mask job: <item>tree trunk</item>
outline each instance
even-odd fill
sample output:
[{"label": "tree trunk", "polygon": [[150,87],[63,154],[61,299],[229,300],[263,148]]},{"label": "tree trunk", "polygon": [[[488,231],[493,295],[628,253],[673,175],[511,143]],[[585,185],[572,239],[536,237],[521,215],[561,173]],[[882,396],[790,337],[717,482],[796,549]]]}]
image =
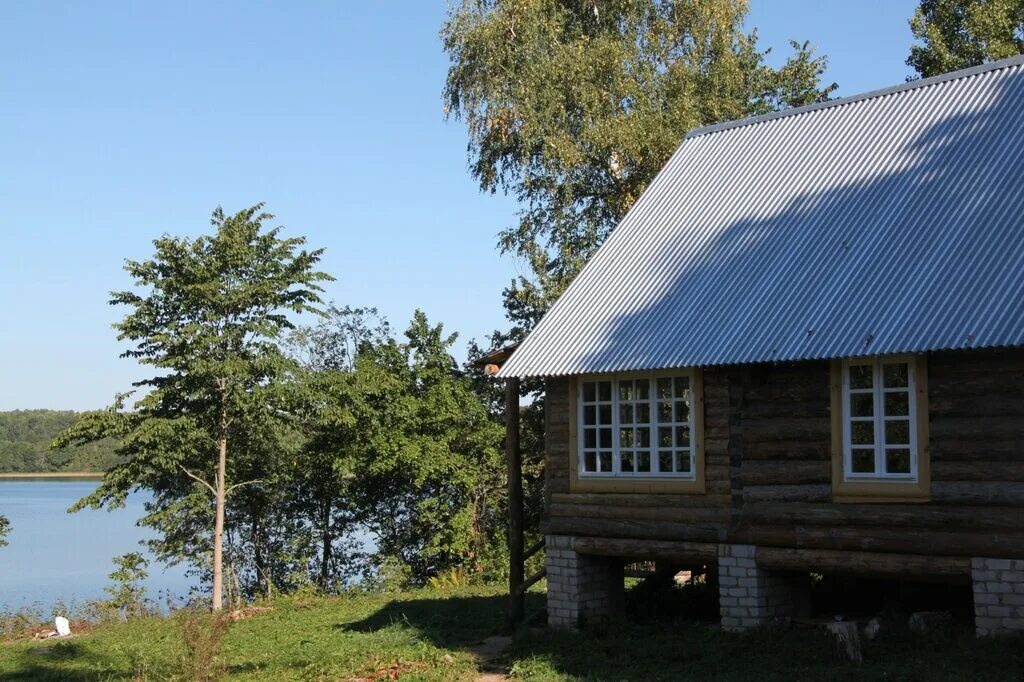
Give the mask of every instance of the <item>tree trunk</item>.
[{"label": "tree trunk", "polygon": [[213,576],[213,587],[212,610],[217,611],[223,607],[223,539],[226,493],[225,481],[226,475],[227,444],[226,420],[222,412],[221,432],[218,441],[219,452],[218,469],[216,479],[216,511],[214,535]]},{"label": "tree trunk", "polygon": [[332,502],[329,500],[323,504],[322,517],[322,558],[320,576],[320,588],[323,592],[327,592],[327,586],[329,578],[329,568],[332,557],[332,536],[330,524]]}]

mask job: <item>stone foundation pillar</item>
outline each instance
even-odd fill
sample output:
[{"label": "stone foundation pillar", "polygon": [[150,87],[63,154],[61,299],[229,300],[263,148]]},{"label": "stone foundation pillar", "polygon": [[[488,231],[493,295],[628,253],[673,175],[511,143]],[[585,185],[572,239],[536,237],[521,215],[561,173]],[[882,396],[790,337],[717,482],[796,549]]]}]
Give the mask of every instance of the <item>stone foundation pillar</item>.
[{"label": "stone foundation pillar", "polygon": [[754,545],[733,545],[721,544],[719,548],[718,568],[721,622],[723,629],[739,630],[771,624],[775,620],[800,615],[809,605],[809,577],[763,570],[756,565]]},{"label": "stone foundation pillar", "polygon": [[1016,559],[972,558],[972,580],[974,600],[976,635],[981,636],[1024,632],[1024,560]]},{"label": "stone foundation pillar", "polygon": [[602,619],[621,613],[624,594],[624,562],[612,558],[581,555],[573,551],[573,537],[547,535],[546,540],[547,595],[548,624],[554,627],[575,628],[581,621]]}]

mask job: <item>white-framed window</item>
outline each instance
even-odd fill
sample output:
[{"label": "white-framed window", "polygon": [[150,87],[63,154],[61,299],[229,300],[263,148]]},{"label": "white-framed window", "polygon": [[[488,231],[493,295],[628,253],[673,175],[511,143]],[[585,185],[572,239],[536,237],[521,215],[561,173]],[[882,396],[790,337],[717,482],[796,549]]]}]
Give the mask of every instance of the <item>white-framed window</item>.
[{"label": "white-framed window", "polygon": [[680,372],[583,377],[578,384],[578,470],[580,477],[667,477],[693,479],[696,471],[693,384],[692,372]]},{"label": "white-framed window", "polygon": [[867,480],[890,480],[917,481],[919,464],[917,436],[916,375],[915,359],[910,356],[883,357],[844,360],[842,374],[844,479],[848,481]]}]

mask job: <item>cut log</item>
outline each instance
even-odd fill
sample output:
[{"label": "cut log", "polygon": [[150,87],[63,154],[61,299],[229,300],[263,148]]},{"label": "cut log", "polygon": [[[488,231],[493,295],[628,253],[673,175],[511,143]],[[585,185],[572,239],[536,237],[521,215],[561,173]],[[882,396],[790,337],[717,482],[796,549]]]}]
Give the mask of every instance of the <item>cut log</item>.
[{"label": "cut log", "polygon": [[863,660],[861,644],[857,623],[853,621],[840,621],[827,624],[827,628],[833,639],[833,651],[836,659],[842,661],[849,661],[860,664]]}]

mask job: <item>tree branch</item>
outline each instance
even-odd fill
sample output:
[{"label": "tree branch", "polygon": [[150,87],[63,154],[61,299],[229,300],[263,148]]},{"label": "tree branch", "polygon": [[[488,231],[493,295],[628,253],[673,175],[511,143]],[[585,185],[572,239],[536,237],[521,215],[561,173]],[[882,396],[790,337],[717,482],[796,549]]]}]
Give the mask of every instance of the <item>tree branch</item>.
[{"label": "tree branch", "polygon": [[252,480],[243,482],[235,484],[227,488],[225,492],[225,497],[229,494],[235,489],[242,486],[247,485],[261,483],[265,482],[261,479],[254,479]]},{"label": "tree branch", "polygon": [[194,474],[187,469],[183,466],[179,465],[183,472],[191,478],[205,486],[216,496],[216,489],[208,482],[204,479]]}]

